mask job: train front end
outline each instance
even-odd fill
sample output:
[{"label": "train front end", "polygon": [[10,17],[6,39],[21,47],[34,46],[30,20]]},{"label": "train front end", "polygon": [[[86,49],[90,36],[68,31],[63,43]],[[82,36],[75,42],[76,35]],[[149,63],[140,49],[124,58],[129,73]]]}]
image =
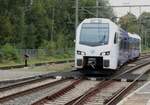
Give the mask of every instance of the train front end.
[{"label": "train front end", "polygon": [[[115,36],[110,34],[112,33],[116,33],[110,28],[110,24],[109,20],[105,19],[93,18],[95,19],[87,19],[85,20],[78,26],[76,34],[76,40],[75,57],[75,67],[78,69],[88,68],[92,68],[96,70],[109,69],[116,69],[116,65],[117,65],[116,59],[113,59],[115,56],[112,58],[113,55],[112,50],[113,52],[115,51],[114,47],[111,43],[112,39],[111,41],[110,39]],[[117,53],[116,51],[115,53]]]}]

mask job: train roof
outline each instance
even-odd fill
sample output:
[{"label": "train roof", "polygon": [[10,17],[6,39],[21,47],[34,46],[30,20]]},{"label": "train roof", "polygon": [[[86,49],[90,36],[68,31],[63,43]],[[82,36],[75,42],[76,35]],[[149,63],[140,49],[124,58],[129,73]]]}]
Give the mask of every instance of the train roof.
[{"label": "train roof", "polygon": [[94,23],[99,22],[107,22],[111,23],[109,22],[113,23],[110,19],[106,18],[90,18],[86,19],[82,22],[87,23],[96,22]]},{"label": "train roof", "polygon": [[136,38],[136,39],[140,39],[141,41],[141,37],[137,34],[134,34],[128,33],[129,37]]}]

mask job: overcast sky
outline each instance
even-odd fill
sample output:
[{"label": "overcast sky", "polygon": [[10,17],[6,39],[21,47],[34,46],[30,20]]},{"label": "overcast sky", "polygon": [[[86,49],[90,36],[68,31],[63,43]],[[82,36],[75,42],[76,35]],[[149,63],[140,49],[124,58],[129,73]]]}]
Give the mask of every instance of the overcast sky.
[{"label": "overcast sky", "polygon": [[[115,6],[114,5],[116,6],[117,5],[150,5],[150,0],[109,0],[111,5]],[[114,8],[115,14],[119,17],[124,15],[128,12],[129,12],[130,9],[127,7],[123,7],[125,8]],[[140,13],[140,12],[139,8],[135,7],[133,7],[132,9],[131,7],[131,12],[137,16],[138,17]],[[147,11],[145,12],[150,12],[150,7],[142,7],[141,10],[141,12]]]}]

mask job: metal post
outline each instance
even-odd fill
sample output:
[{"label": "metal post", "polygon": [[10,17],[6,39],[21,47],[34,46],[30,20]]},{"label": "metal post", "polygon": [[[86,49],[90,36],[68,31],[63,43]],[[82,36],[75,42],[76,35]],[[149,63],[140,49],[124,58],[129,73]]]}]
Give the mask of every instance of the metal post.
[{"label": "metal post", "polygon": [[[144,46],[144,38],[142,34],[141,36],[142,32],[142,28],[141,21],[141,17],[139,20],[139,33],[141,37],[142,48],[143,46],[144,48],[143,44]],[[139,6],[139,15],[141,15],[141,6]]]},{"label": "metal post", "polygon": [[131,10],[131,6],[129,6],[129,13],[133,12]]},{"label": "metal post", "polygon": [[52,23],[51,36],[51,41],[53,41],[54,29],[54,24],[55,12],[55,8],[53,6],[52,11]]},{"label": "metal post", "polygon": [[99,15],[99,7],[98,9],[99,5],[99,0],[96,0],[96,16],[98,19]]},{"label": "metal post", "polygon": [[147,32],[145,30],[145,48],[147,48]]},{"label": "metal post", "polygon": [[79,0],[76,0],[75,7],[75,30],[76,30],[78,25],[79,19]]},{"label": "metal post", "polygon": [[30,0],[30,5],[33,5],[33,0]]},{"label": "metal post", "polygon": [[29,66],[28,65],[28,63],[29,55],[27,53],[25,54],[24,55],[25,67]]}]

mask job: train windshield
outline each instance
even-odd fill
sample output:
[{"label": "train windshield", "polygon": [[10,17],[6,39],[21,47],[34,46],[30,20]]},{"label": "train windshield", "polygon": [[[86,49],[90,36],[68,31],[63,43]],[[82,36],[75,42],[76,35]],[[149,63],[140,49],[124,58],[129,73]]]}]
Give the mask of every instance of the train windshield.
[{"label": "train windshield", "polygon": [[80,44],[88,45],[93,46],[97,46],[104,45],[108,44],[109,34],[109,24],[105,23],[84,23],[82,26],[80,36]]}]

